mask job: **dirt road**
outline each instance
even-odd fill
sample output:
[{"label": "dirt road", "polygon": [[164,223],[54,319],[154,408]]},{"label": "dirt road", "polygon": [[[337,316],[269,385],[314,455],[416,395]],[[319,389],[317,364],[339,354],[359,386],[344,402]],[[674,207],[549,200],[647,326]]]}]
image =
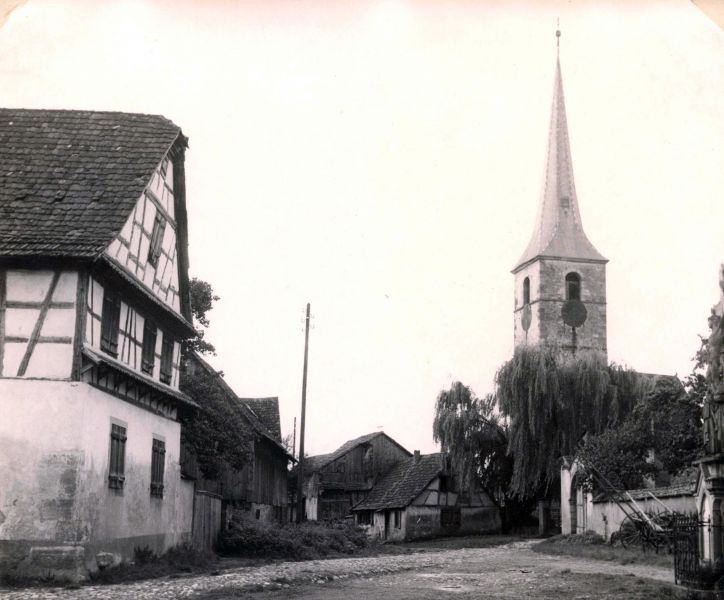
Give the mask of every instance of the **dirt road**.
[{"label": "dirt road", "polygon": [[639,565],[619,565],[608,562],[544,555],[531,551],[532,540],[488,548],[474,548],[423,552],[405,555],[279,563],[271,565],[231,569],[216,576],[208,575],[177,579],[153,580],[118,586],[89,586],[74,590],[36,589],[0,592],[2,600],[112,600],[138,600],[186,598],[196,600],[223,600],[237,598],[260,600],[302,599],[307,600],[358,600],[383,598],[391,600],[440,600],[445,597],[470,600],[534,598],[548,600],[575,600],[607,598],[617,600],[674,598],[671,594],[672,572],[667,568]]}]

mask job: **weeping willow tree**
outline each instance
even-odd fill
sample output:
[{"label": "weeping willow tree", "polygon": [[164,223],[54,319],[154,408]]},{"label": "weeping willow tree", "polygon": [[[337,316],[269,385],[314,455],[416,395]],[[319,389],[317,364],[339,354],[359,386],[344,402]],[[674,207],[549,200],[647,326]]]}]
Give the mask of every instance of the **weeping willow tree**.
[{"label": "weeping willow tree", "polygon": [[459,382],[454,382],[450,389],[441,391],[437,397],[433,427],[433,436],[435,441],[440,443],[443,451],[448,453],[455,471],[460,478],[464,489],[473,481],[480,484],[495,495],[507,492],[513,462],[507,453],[508,440],[505,424],[500,414],[495,411],[496,400],[491,394],[481,399],[476,397],[470,388]]},{"label": "weeping willow tree", "polygon": [[538,494],[547,489],[558,479],[560,456],[575,454],[576,448],[585,433],[596,434],[619,423],[629,414],[639,398],[646,392],[647,381],[634,371],[606,363],[602,356],[592,353],[584,353],[565,358],[550,349],[538,347],[519,347],[515,351],[513,358],[504,364],[495,375],[496,395],[501,413],[508,419],[508,453],[514,460],[509,492],[520,498]]}]

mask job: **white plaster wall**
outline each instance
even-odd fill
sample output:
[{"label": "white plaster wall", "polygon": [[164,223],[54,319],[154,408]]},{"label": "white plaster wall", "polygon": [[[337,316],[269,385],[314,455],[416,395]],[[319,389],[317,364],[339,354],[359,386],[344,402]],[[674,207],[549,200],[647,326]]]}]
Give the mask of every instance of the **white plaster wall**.
[{"label": "white plaster wall", "polygon": [[[179,462],[180,424],[123,401],[83,383],[0,379],[0,488],[0,540],[35,540],[82,543],[93,552],[105,549],[130,557],[134,546],[148,545],[159,552],[189,538],[192,523],[193,487],[181,481]],[[111,417],[127,423],[125,482],[123,492],[108,488],[108,477]],[[152,441],[154,435],[164,438],[166,446],[163,500],[150,497]]]},{"label": "white plaster wall", "polygon": [[[21,374],[19,369],[35,327],[41,313],[41,305],[49,290],[54,273],[50,270],[9,270],[4,273],[6,283],[5,338],[14,338],[15,342],[4,339],[3,358],[0,368],[0,377],[48,378],[67,379],[71,377],[73,357],[73,345],[75,332],[78,273],[74,271],[61,272],[42,326],[39,333],[40,337],[31,355],[25,373]],[[12,305],[20,302],[38,304],[33,307]],[[51,303],[65,303],[61,307]]]},{"label": "white plaster wall", "polygon": [[[588,502],[587,529],[592,530],[610,540],[610,535],[618,530],[626,515],[614,502],[594,502]],[[671,510],[686,513],[696,512],[696,496],[690,495],[688,496],[678,496],[659,499]],[[657,513],[665,511],[655,500],[637,500],[638,505],[645,511]]]},{"label": "white plaster wall", "polygon": [[[112,258],[147,287],[153,293],[176,312],[180,314],[178,263],[176,248],[176,225],[174,221],[167,221],[162,242],[163,251],[155,267],[148,262],[148,253],[154,221],[158,208],[154,200],[160,204],[167,216],[174,220],[173,171],[171,163],[164,159],[155,172],[119,234],[106,249],[106,254]],[[161,167],[164,163],[169,165],[164,176]]]}]

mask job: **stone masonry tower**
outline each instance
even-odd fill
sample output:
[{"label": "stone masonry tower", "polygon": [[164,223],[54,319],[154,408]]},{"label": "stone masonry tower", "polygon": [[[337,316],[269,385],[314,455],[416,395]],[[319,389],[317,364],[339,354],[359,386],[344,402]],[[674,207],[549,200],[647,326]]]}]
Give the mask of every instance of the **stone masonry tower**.
[{"label": "stone masonry tower", "polygon": [[558,348],[565,353],[574,353],[579,350],[600,352],[607,357],[605,265],[607,261],[589,241],[583,229],[574,181],[559,57],[557,57],[545,174],[538,215],[533,234],[527,248],[513,269],[515,290],[514,317],[514,345],[537,344]]}]

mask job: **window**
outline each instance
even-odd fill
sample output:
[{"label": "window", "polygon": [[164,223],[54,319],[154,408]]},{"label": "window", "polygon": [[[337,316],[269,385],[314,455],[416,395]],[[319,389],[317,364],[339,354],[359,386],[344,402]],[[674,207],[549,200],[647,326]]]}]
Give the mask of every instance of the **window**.
[{"label": "window", "polygon": [[162,383],[170,384],[172,379],[173,354],[174,348],[174,340],[164,333],[163,337],[161,357],[160,368],[160,379]]},{"label": "window", "polygon": [[394,528],[399,529],[401,528],[401,510],[394,510]]},{"label": "window", "polygon": [[144,326],[141,368],[144,373],[151,375],[153,374],[155,359],[155,353],[157,333],[156,325],[149,319],[145,319]]},{"label": "window", "polygon": [[111,423],[110,446],[109,487],[113,489],[122,489],[124,484],[125,479],[124,475],[125,459],[126,428],[120,424]]},{"label": "window", "polygon": [[572,272],[567,274],[565,278],[566,290],[566,300],[580,300],[581,292],[581,285],[580,276],[576,273]]},{"label": "window", "polygon": [[530,281],[528,277],[526,277],[523,282],[523,304],[525,305],[530,304]]},{"label": "window", "polygon": [[112,294],[105,290],[103,302],[101,322],[101,350],[114,357],[117,357],[120,313],[120,299]]},{"label": "window", "polygon": [[151,482],[150,492],[152,497],[163,498],[164,482],[165,452],[165,442],[154,437],[152,444]]},{"label": "window", "polygon": [[357,523],[360,525],[369,525],[373,524],[373,511],[361,511],[357,513]]},{"label": "window", "polygon": [[166,224],[166,220],[160,212],[157,211],[151,235],[149,248],[148,261],[152,266],[156,267],[161,253],[162,245]]}]

